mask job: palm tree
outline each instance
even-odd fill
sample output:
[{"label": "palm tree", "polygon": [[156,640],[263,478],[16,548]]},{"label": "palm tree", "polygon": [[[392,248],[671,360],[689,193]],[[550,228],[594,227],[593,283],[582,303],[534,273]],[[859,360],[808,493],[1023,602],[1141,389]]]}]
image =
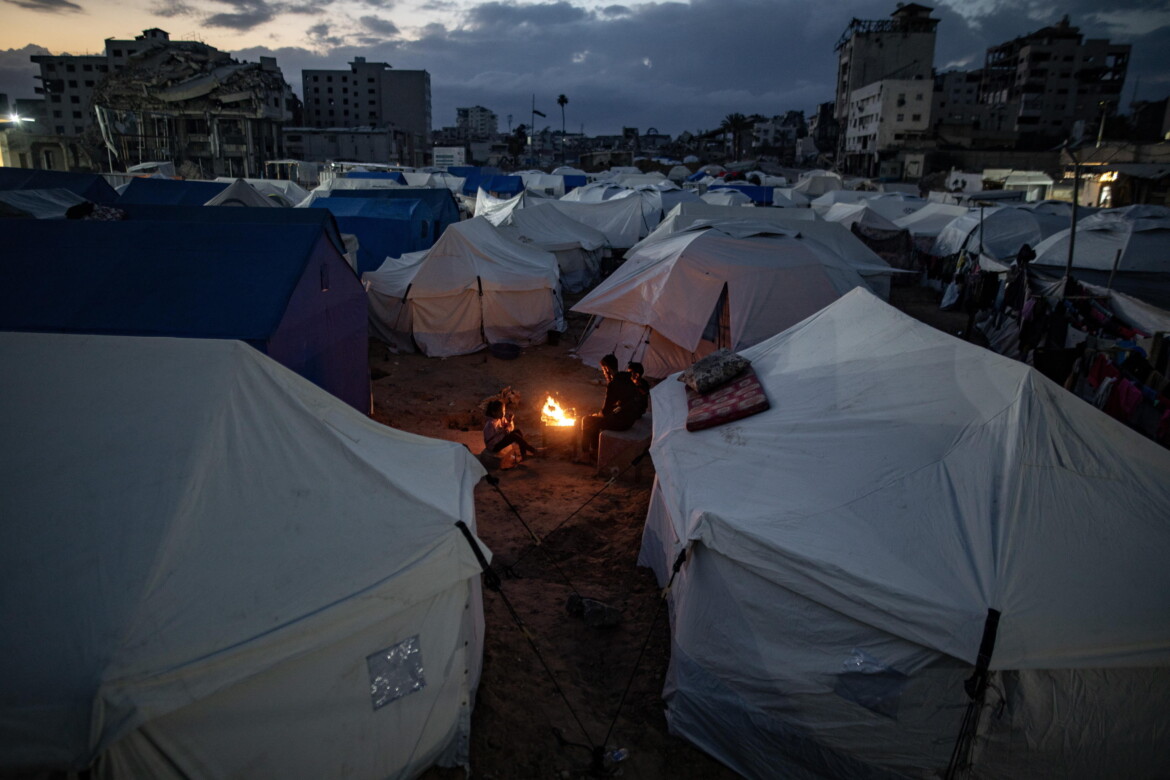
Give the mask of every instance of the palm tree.
[{"label": "palm tree", "polygon": [[562,163],[565,163],[565,106],[569,101],[567,97],[563,94],[560,94],[557,99],[556,103],[560,106],[562,114]]},{"label": "palm tree", "polygon": [[720,128],[723,132],[725,141],[728,133],[732,134],[733,157],[738,162],[740,155],[740,147],[742,135],[754,125],[746,116],[741,113],[733,113],[726,116],[721,123]]}]

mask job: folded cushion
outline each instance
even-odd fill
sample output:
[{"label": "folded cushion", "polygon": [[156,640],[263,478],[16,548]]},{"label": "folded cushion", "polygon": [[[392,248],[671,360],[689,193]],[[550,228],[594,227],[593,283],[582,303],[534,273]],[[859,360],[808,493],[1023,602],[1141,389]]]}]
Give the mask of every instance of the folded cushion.
[{"label": "folded cushion", "polygon": [[741,375],[723,386],[707,394],[701,394],[688,387],[687,392],[688,413],[686,427],[688,431],[698,431],[750,416],[768,409],[770,405],[756,374],[750,367],[743,370]]},{"label": "folded cushion", "polygon": [[750,365],[750,361],[724,347],[695,362],[680,375],[679,380],[685,383],[687,387],[701,394],[708,393],[722,386]]}]

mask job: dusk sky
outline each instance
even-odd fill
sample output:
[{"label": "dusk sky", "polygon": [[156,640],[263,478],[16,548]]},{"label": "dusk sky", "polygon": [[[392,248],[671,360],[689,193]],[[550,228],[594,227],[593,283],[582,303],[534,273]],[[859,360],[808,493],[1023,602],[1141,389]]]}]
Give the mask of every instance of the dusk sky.
[{"label": "dusk sky", "polygon": [[[302,68],[345,68],[355,55],[403,69],[426,69],[431,75],[434,126],[454,125],[456,107],[482,105],[498,113],[501,131],[529,121],[532,99],[547,118],[536,125],[561,128],[557,95],[567,95],[566,126],[570,132],[619,133],[623,125],[669,133],[712,129],[729,113],[776,115],[792,108],[810,113],[818,103],[832,100],[836,65],[834,46],[852,18],[885,19],[896,7],[894,0],[691,0],[687,2],[564,0],[557,2],[472,2],[468,0],[0,0],[0,91],[13,98],[34,97],[37,70],[28,59],[36,53],[102,53],[104,38],[132,38],[153,26],[169,31],[172,40],[199,40],[249,62],[271,54],[299,96]],[[939,20],[935,67],[940,70],[980,67],[986,48],[1056,22],[1066,13],[1086,37],[1130,43],[1134,49],[1122,102],[1125,111],[1132,99],[1155,100],[1170,96],[1170,0],[1070,0],[1057,6],[1048,0],[946,0],[928,4]]]}]

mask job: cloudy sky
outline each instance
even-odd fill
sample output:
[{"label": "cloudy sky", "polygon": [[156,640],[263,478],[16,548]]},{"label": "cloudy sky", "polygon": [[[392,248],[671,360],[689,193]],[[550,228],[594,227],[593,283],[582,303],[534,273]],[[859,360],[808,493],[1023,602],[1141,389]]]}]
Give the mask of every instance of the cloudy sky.
[{"label": "cloudy sky", "polygon": [[[28,60],[33,53],[102,53],[105,38],[131,38],[152,26],[168,30],[173,40],[200,40],[245,61],[273,55],[298,95],[303,68],[345,68],[355,55],[403,69],[426,69],[431,75],[434,126],[454,125],[456,106],[484,105],[499,114],[501,130],[529,121],[532,102],[549,116],[537,124],[560,128],[559,94],[567,95],[566,125],[569,132],[618,133],[624,125],[672,134],[713,128],[729,113],[774,115],[792,109],[807,111],[832,98],[836,64],[834,46],[851,19],[886,19],[896,6],[894,0],[687,0],[672,2],[561,0],[556,2],[445,0],[0,0],[0,93],[33,98],[36,70]],[[935,65],[939,70],[980,66],[986,48],[1056,22],[1066,13],[1085,35],[1134,45],[1123,101],[1170,97],[1170,0],[942,0],[928,4],[940,20]]]}]

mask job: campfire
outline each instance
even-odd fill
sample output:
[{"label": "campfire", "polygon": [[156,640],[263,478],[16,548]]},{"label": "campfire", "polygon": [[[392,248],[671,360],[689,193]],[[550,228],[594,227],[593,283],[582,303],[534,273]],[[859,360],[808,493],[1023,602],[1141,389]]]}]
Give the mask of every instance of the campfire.
[{"label": "campfire", "polygon": [[547,399],[542,411],[541,420],[542,424],[547,427],[570,427],[576,425],[576,419],[568,414],[566,410],[550,395]]}]

